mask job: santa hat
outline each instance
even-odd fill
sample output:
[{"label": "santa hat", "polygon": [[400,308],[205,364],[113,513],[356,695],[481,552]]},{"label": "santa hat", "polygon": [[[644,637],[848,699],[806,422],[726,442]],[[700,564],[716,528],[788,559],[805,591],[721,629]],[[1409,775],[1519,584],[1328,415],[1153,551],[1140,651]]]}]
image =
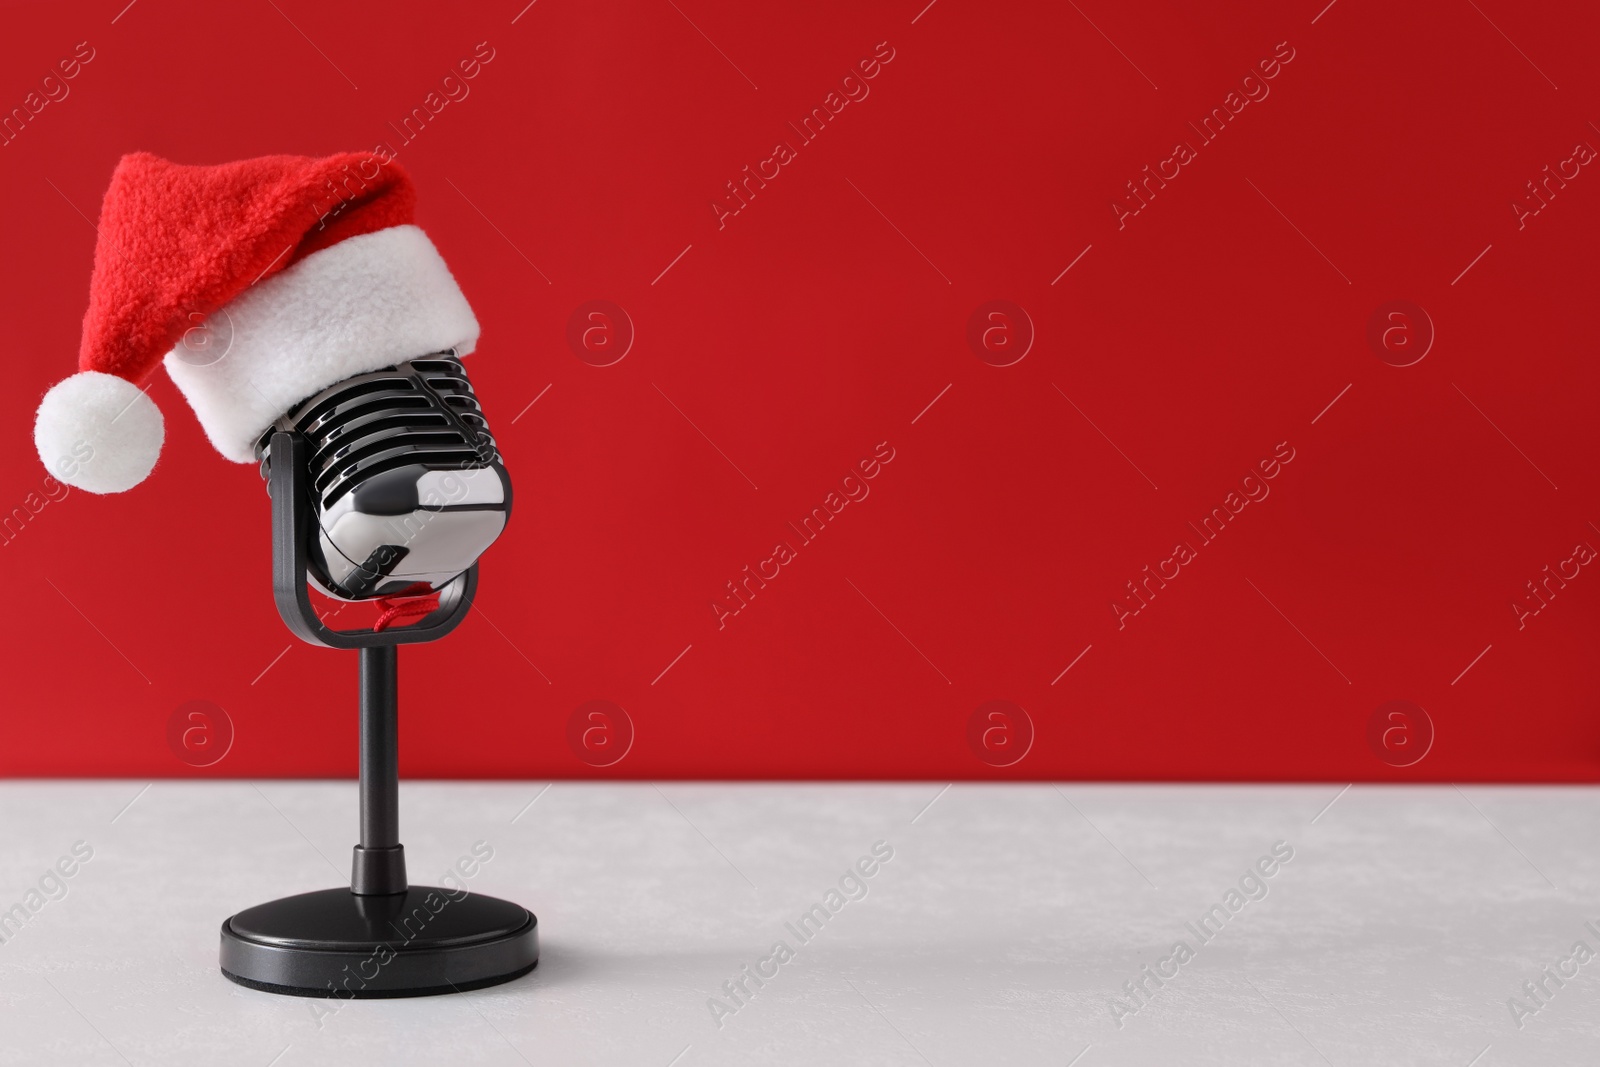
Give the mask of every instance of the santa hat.
[{"label": "santa hat", "polygon": [[296,403],[352,375],[375,371],[407,359],[451,349],[463,356],[473,349],[480,329],[470,307],[429,237],[412,224],[415,195],[409,177],[393,162],[355,152],[327,157],[272,156],[214,166],[180,166],[141,152],[121,159],[104,200],[77,373],[49,389],[38,409],[34,440],[46,468],[61,481],[94,493],[122,492],[146,478],[158,458],[164,435],[162,415],[140,385],[162,361],[216,449],[231,461],[252,462],[260,434]]}]

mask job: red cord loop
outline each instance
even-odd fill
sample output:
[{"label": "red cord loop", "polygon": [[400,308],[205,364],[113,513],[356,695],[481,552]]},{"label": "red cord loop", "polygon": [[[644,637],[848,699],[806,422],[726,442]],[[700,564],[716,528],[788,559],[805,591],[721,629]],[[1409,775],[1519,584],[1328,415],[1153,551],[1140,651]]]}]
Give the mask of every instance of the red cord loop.
[{"label": "red cord loop", "polygon": [[373,626],[374,632],[380,632],[398,621],[419,619],[437,610],[439,606],[439,594],[426,582],[414,584],[396,593],[375,600],[381,613]]}]

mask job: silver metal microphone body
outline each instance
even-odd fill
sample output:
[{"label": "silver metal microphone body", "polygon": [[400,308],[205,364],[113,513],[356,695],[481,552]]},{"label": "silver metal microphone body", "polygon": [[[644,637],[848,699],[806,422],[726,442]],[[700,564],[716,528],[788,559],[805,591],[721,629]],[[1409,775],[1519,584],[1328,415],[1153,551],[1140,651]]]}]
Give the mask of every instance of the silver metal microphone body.
[{"label": "silver metal microphone body", "polygon": [[264,479],[271,473],[268,446],[273,433],[285,431],[302,435],[308,444],[309,495],[318,531],[308,549],[308,578],[327,595],[348,602],[393,595],[421,584],[438,591],[468,569],[502,532],[512,507],[511,484],[462,363],[452,351],[401,362],[394,367],[348,378],[304,400],[270,427],[257,445]]}]

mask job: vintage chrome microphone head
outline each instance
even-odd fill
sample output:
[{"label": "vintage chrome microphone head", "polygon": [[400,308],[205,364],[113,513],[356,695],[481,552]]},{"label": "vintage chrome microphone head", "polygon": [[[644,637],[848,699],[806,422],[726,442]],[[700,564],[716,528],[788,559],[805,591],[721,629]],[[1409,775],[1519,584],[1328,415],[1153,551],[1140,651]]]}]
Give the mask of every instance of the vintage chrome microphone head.
[{"label": "vintage chrome microphone head", "polygon": [[512,496],[509,478],[460,360],[452,350],[402,362],[391,368],[348,378],[301,402],[270,427],[257,445],[263,477],[269,474],[268,446],[273,432],[286,431],[302,435],[308,443],[309,492],[319,533],[307,547],[310,579],[324,592],[337,599],[354,601],[395,594],[423,582],[437,591],[469,568],[500,534],[510,513]]}]

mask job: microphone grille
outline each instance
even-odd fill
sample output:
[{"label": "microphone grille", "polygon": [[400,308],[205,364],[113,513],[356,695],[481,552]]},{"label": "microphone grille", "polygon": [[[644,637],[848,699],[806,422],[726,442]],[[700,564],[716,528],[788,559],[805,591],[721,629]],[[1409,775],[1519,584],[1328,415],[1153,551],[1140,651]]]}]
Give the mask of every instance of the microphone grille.
[{"label": "microphone grille", "polygon": [[450,351],[402,362],[392,367],[346,379],[301,402],[268,430],[258,444],[264,478],[270,469],[267,449],[272,433],[281,429],[299,432],[308,441],[311,488],[325,511],[356,487],[385,472],[418,465],[434,469],[474,470],[501,463],[500,455],[461,361]]}]

